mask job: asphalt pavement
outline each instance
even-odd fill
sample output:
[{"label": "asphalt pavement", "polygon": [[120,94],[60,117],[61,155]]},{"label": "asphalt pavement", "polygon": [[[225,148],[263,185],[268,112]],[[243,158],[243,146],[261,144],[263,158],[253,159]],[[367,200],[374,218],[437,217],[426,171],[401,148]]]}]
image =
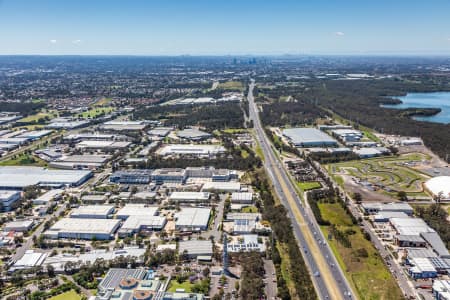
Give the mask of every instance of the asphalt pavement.
[{"label": "asphalt pavement", "polygon": [[356,297],[328,245],[315,219],[309,210],[305,209],[293,185],[285,168],[276,156],[260,122],[258,111],[253,96],[254,81],[251,82],[248,95],[250,118],[253,122],[256,135],[265,157],[264,165],[272,181],[275,190],[281,201],[288,211],[292,222],[294,233],[307,266],[311,275],[312,280],[320,299],[355,299]]}]

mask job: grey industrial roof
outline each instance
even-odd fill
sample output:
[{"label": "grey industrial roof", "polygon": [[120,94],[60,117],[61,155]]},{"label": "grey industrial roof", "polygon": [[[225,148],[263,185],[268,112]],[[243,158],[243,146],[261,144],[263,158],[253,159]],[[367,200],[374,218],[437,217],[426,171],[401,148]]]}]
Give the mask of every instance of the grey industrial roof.
[{"label": "grey industrial roof", "polygon": [[437,254],[441,257],[449,258],[450,256],[449,252],[447,248],[438,234],[439,233],[433,232],[424,232],[420,234],[430,245]]},{"label": "grey industrial roof", "polygon": [[116,216],[120,218],[127,218],[130,216],[149,216],[147,217],[155,216],[158,210],[158,206],[150,206],[143,204],[126,204],[125,206],[118,210]]},{"label": "grey industrial roof", "polygon": [[172,192],[169,198],[172,200],[176,201],[179,200],[194,201],[201,200],[208,200],[210,197],[210,193],[208,192],[180,192],[174,191],[176,192]]},{"label": "grey industrial roof", "polygon": [[436,257],[436,255],[432,250],[425,248],[409,248],[408,250],[407,248],[408,257],[413,258],[427,258]]},{"label": "grey industrial roof", "polygon": [[212,242],[209,240],[190,240],[188,241],[180,241],[179,244],[179,253],[184,253],[182,252],[187,251],[188,254],[193,255],[211,255],[213,252]]},{"label": "grey industrial roof", "polygon": [[226,215],[226,219],[229,220],[255,220],[253,221],[261,220],[261,214],[259,213],[229,213]]},{"label": "grey industrial roof", "polygon": [[113,212],[115,206],[111,205],[84,205],[83,206],[79,206],[79,207],[74,209],[70,215],[70,217],[81,217],[91,215],[99,216],[103,216],[106,218],[107,215]]},{"label": "grey industrial roof", "polygon": [[425,242],[425,240],[419,236],[417,235],[397,235],[396,238],[397,239],[400,241],[417,242]]},{"label": "grey industrial roof", "polygon": [[428,232],[434,232],[434,230],[429,227],[422,219],[418,218],[393,218],[389,220],[391,223],[400,235],[420,235],[421,233]]},{"label": "grey industrial roof", "polygon": [[59,159],[58,160],[58,161],[69,162],[74,162],[93,163],[104,163],[110,159],[112,155],[89,155],[85,154],[87,155],[75,155],[65,156]]},{"label": "grey industrial roof", "polygon": [[160,229],[164,226],[166,222],[166,218],[161,216],[131,216],[126,219],[126,220],[122,225],[120,230],[123,231],[133,230],[137,230],[144,226],[156,228],[160,228]]},{"label": "grey industrial roof", "polygon": [[287,136],[294,144],[313,143],[337,143],[337,141],[327,134],[315,128],[290,128],[283,130],[283,135]]},{"label": "grey industrial roof", "polygon": [[91,171],[79,170],[53,170],[37,167],[26,167],[22,166],[18,167],[8,166],[0,167],[0,187],[18,187],[22,188],[27,186],[39,184],[70,184],[70,185],[78,183],[91,174]]},{"label": "grey industrial roof", "polygon": [[231,201],[252,201],[253,197],[253,193],[249,192],[233,192],[231,196]]},{"label": "grey industrial roof", "polygon": [[177,136],[181,138],[190,139],[194,139],[207,138],[211,136],[212,135],[208,133],[195,128],[188,128],[177,132]]},{"label": "grey industrial roof", "polygon": [[120,222],[120,220],[116,219],[91,219],[67,218],[63,218],[58,221],[52,226],[51,225],[50,231],[55,232],[85,233],[92,234],[97,234],[95,233],[104,234],[111,234]]},{"label": "grey industrial roof", "polygon": [[187,226],[198,227],[207,226],[210,216],[211,210],[208,208],[188,208],[184,207],[180,212],[176,214],[176,219],[177,217],[176,224],[178,226]]}]

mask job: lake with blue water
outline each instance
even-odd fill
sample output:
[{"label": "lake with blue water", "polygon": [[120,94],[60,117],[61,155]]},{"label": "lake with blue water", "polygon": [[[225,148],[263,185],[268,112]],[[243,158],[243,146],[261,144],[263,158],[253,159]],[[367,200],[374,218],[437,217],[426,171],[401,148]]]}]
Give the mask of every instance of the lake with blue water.
[{"label": "lake with blue water", "polygon": [[402,101],[402,104],[386,105],[382,105],[383,107],[390,108],[400,109],[413,108],[439,108],[443,111],[433,116],[418,116],[412,117],[416,120],[432,122],[450,124],[450,92],[434,92],[430,93],[409,93],[405,96],[397,97],[393,97]]}]

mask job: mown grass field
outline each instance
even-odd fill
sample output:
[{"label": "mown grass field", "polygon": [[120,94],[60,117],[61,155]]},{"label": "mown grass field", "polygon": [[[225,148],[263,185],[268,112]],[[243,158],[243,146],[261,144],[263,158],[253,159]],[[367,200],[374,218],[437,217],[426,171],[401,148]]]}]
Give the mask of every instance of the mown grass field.
[{"label": "mown grass field", "polygon": [[96,103],[95,102],[93,106],[104,106],[109,104],[112,100],[112,98],[102,97],[104,98],[102,98],[98,101]]},{"label": "mown grass field", "polygon": [[22,165],[33,166],[38,166],[43,167],[47,166],[47,163],[43,160],[30,154],[20,153],[22,154],[17,155],[14,157],[6,160],[0,161],[0,166],[18,166]]},{"label": "mown grass field", "polygon": [[169,284],[169,288],[168,291],[170,292],[174,292],[178,289],[184,289],[186,293],[187,292],[191,292],[191,291],[193,284],[192,285],[189,281],[185,281],[181,283],[179,283],[175,280],[171,280]]},{"label": "mown grass field", "polygon": [[80,300],[83,298],[73,290],[67,292],[50,298],[49,300]]},{"label": "mown grass field", "polygon": [[39,119],[47,118],[48,117],[50,119],[54,117],[55,115],[55,114],[47,112],[40,112],[33,115],[28,116],[19,120],[18,121],[19,124],[22,123],[38,122]]},{"label": "mown grass field", "polygon": [[220,83],[219,84],[218,88],[226,90],[237,90],[244,91],[244,86],[242,82],[238,81],[226,81],[228,82]]},{"label": "mown grass field", "polygon": [[113,111],[114,111],[114,107],[96,107],[76,115],[80,118],[89,119],[89,118],[92,119],[97,117],[103,114],[107,114]]},{"label": "mown grass field", "polygon": [[[333,238],[329,243],[331,248],[350,283],[358,294],[360,299],[377,300],[393,300],[402,299],[402,293],[395,280],[390,273],[376,250],[370,241],[366,240],[358,225],[353,225],[351,218],[346,213],[339,203],[335,203],[331,204],[327,203],[319,203],[319,207],[322,214],[323,218],[336,226],[340,231],[353,230],[355,233],[348,236],[351,243],[351,247],[347,248]],[[330,226],[321,226],[321,229],[326,237],[328,237]],[[367,252],[367,257],[359,254],[362,248]]]},{"label": "mown grass field", "polygon": [[321,184],[318,182],[297,182],[298,187],[299,187],[301,190],[306,191],[314,189],[321,188]]},{"label": "mown grass field", "polygon": [[258,208],[254,206],[246,206],[248,207],[243,207],[241,210],[242,213],[256,213],[258,212]]}]

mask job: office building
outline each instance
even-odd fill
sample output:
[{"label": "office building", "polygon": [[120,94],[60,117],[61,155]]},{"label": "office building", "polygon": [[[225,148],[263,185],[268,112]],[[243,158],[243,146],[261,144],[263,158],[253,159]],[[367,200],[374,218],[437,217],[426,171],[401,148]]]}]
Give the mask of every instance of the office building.
[{"label": "office building", "polygon": [[6,190],[0,190],[0,211],[5,212],[10,211],[16,208],[21,198],[21,193],[20,191]]}]

